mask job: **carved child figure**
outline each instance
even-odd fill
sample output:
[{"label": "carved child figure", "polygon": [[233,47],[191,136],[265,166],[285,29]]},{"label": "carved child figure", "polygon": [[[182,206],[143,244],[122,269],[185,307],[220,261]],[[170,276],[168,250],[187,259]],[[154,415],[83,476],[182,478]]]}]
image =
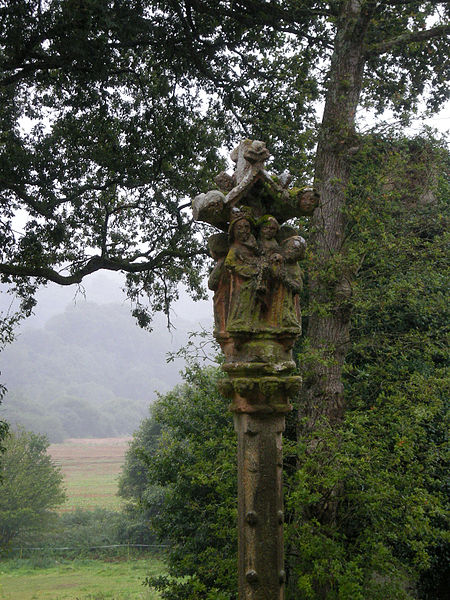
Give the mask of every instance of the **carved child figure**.
[{"label": "carved child figure", "polygon": [[260,227],[259,234],[259,245],[261,250],[264,255],[269,255],[275,252],[279,252],[279,245],[276,239],[276,235],[280,227],[278,221],[270,215],[266,215],[257,221]]},{"label": "carved child figure", "polygon": [[261,255],[261,259],[259,264],[258,281],[257,285],[260,291],[261,302],[264,308],[267,309],[272,291],[274,279],[278,279],[280,268],[284,260],[280,252],[280,247],[278,242],[276,236],[280,228],[278,221],[271,215],[265,215],[258,220],[259,229],[258,245]]}]

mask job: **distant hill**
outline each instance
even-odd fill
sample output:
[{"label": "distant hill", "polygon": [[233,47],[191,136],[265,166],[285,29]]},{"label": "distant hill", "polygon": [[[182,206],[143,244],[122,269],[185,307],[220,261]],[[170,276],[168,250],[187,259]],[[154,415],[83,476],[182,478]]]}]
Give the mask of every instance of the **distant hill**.
[{"label": "distant hill", "polygon": [[21,424],[28,429],[46,433],[52,441],[60,441],[67,437],[108,437],[132,433],[147,413],[149,404],[154,400],[156,393],[168,391],[180,380],[179,371],[184,367],[180,360],[170,363],[166,362],[168,352],[177,350],[186,344],[189,333],[199,328],[198,324],[177,318],[176,329],[168,332],[164,316],[156,316],[152,334],[141,330],[130,314],[129,308],[120,304],[97,304],[84,302],[69,306],[64,313],[50,317],[41,328],[24,327],[15,342],[5,349],[1,356],[1,378],[9,390],[0,407],[0,417],[14,424]]}]

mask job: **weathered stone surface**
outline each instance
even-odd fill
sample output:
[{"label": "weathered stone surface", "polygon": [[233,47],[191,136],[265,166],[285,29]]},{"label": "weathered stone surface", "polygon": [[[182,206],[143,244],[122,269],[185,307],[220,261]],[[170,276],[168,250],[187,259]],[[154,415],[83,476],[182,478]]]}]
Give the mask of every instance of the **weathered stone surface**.
[{"label": "weathered stone surface", "polygon": [[208,243],[211,254],[216,262],[209,280],[209,286],[214,292],[215,334],[228,361],[252,362],[256,361],[271,362],[288,358],[295,339],[301,332],[301,319],[299,296],[302,286],[302,273],[298,263],[305,255],[305,243],[293,225],[282,224],[286,219],[311,211],[317,201],[317,195],[310,190],[286,189],[290,177],[286,172],[279,178],[270,176],[263,168],[269,153],[263,141],[245,140],[231,153],[237,167],[233,175],[222,173],[215,179],[223,191],[214,190],[198,196],[193,201],[194,217],[222,229],[222,233],[211,236]]},{"label": "weathered stone surface", "polygon": [[211,236],[208,241],[209,250],[216,263],[209,277],[209,286],[214,292],[215,335],[225,355],[223,369],[227,377],[219,382],[221,393],[230,400],[238,438],[239,600],[283,600],[285,579],[283,564],[283,524],[281,439],[286,413],[291,410],[290,400],[299,392],[301,380],[295,373],[292,348],[301,331],[299,296],[302,286],[302,272],[298,261],[304,258],[306,245],[294,226],[285,223],[289,218],[312,213],[319,197],[313,190],[295,188],[289,189],[290,175],[284,172],[280,177],[271,177],[264,169],[264,162],[270,155],[263,141],[244,140],[230,155],[237,165],[232,176],[222,172],[215,180],[221,191],[214,190],[196,197],[193,203],[194,217],[218,228],[221,232]]},{"label": "weathered stone surface", "polygon": [[196,220],[204,221],[219,228],[225,227],[229,216],[229,210],[225,203],[226,199],[223,193],[218,190],[212,190],[204,194],[200,194],[194,198],[192,206],[193,206],[193,215]]},{"label": "weathered stone surface", "polygon": [[280,415],[267,419],[246,414],[235,415],[235,427],[238,437],[238,470],[239,492],[238,502],[239,550],[239,591],[241,600],[282,600],[284,596],[283,537],[282,498],[282,433],[284,429],[284,417]]},{"label": "weathered stone surface", "polygon": [[219,189],[198,195],[193,201],[193,210],[195,219],[206,222],[225,231],[232,219],[233,211],[245,205],[255,221],[266,214],[270,214],[277,219],[280,225],[291,218],[312,214],[319,201],[319,197],[316,191],[306,187],[302,188],[288,188],[290,176],[286,171],[279,176],[271,176],[264,168],[264,162],[270,155],[264,143],[260,141],[244,140],[230,155],[236,164],[235,172],[231,175],[225,172],[218,174],[215,180]]}]

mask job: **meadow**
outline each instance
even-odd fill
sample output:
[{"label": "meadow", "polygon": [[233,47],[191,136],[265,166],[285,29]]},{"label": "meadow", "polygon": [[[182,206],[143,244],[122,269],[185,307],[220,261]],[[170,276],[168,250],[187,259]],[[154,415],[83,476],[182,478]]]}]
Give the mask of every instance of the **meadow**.
[{"label": "meadow", "polygon": [[48,566],[39,566],[39,562],[23,559],[0,561],[0,600],[156,600],[160,598],[159,593],[150,591],[141,584],[145,576],[161,574],[164,570],[164,564],[159,558],[150,557],[112,562],[90,559],[55,562]]},{"label": "meadow", "polygon": [[116,495],[118,483],[118,478],[130,438],[125,436],[117,438],[71,438],[57,444],[51,444],[48,451],[55,463],[60,466],[64,475],[67,494],[67,502],[60,508],[59,512],[65,512],[81,508],[89,510],[97,508],[104,508],[112,510],[119,510],[121,506],[121,499]]},{"label": "meadow", "polygon": [[[20,558],[20,553],[0,560],[0,600],[156,600],[160,598],[159,593],[148,590],[142,583],[146,576],[164,574],[165,566],[163,560],[151,553],[134,555],[127,548],[108,551],[104,549],[102,558],[86,557],[86,552],[71,561],[54,551],[28,551]],[[96,439],[69,439],[59,444],[52,444],[49,448],[49,453],[64,475],[68,499],[58,512],[67,513],[79,508],[90,511],[99,508],[119,510],[122,502],[117,495],[118,479],[130,437]]]}]

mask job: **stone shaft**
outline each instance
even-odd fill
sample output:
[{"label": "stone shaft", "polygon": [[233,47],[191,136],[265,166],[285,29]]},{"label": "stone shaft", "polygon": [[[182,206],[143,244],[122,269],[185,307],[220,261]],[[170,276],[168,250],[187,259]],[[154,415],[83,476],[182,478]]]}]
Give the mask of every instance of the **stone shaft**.
[{"label": "stone shaft", "polygon": [[230,155],[236,166],[233,176],[222,172],[215,180],[220,189],[200,194],[193,200],[193,218],[211,224],[221,231],[208,239],[209,250],[215,262],[208,281],[209,288],[214,291],[215,336],[226,358],[222,366],[225,376],[219,383],[222,395],[230,400],[238,438],[239,552],[239,600],[284,600],[282,475],[282,434],[285,422],[284,415],[291,410],[290,399],[295,397],[301,387],[301,379],[295,372],[292,349],[301,332],[300,293],[302,289],[302,271],[298,262],[305,256],[305,242],[296,228],[286,223],[289,219],[302,215],[311,215],[319,199],[315,191],[298,188],[287,189],[290,176],[272,177],[265,171],[264,164],[270,154],[263,141],[245,139]]},{"label": "stone shaft", "polygon": [[239,414],[235,413],[234,420],[238,438],[238,513],[239,535],[239,600],[283,600],[285,577],[283,559],[283,509],[282,486],[282,435],[285,425],[285,416],[279,414],[263,415]]}]

